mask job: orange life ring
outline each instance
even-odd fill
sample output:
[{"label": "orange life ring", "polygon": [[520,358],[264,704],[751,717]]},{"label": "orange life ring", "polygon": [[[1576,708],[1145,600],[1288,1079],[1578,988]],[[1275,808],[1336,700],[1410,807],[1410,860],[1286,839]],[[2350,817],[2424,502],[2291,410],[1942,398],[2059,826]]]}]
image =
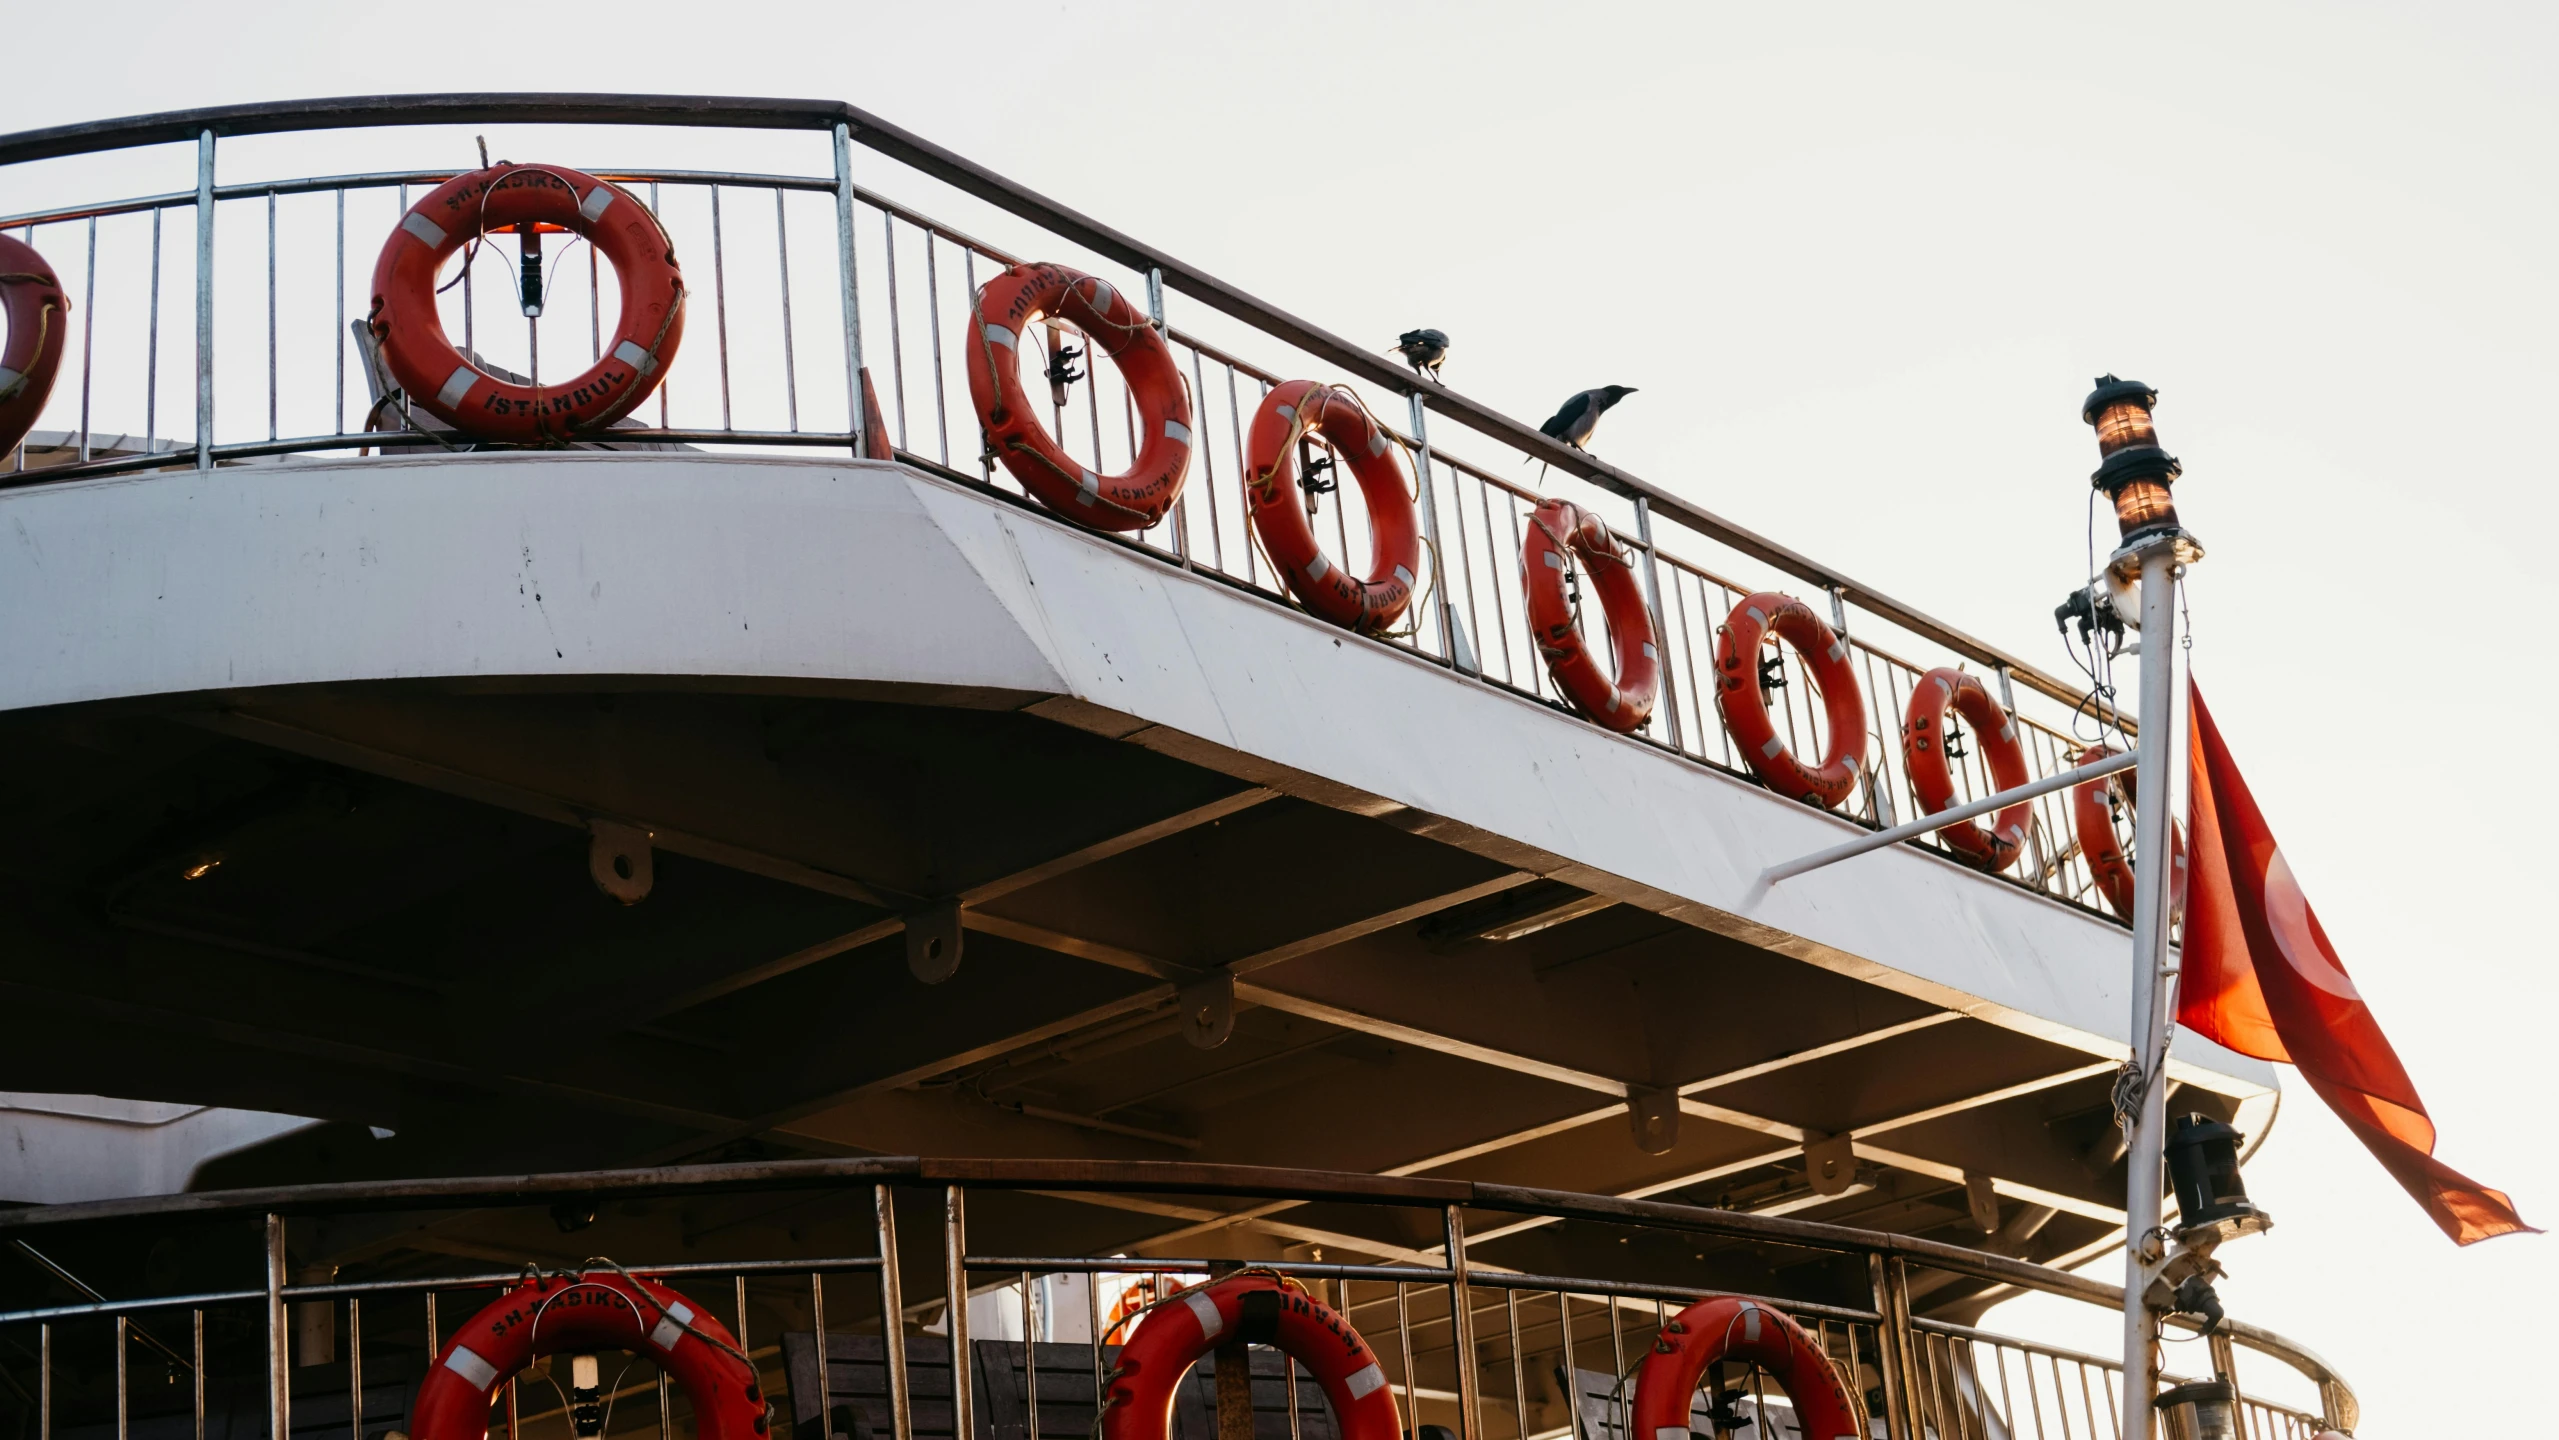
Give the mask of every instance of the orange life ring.
[{"label": "orange life ring", "polygon": [[[1970,723],[1988,765],[1994,794],[2029,783],[2029,766],[2015,720],[1988,691],[1978,676],[1949,666],[1929,670],[1914,687],[1906,711],[1903,738],[1905,768],[1917,800],[1925,813],[1934,814],[1954,806],[1956,783],[1945,747],[1944,717],[1951,710]],[[1986,828],[1979,820],[1954,822],[1935,833],[1953,849],[1993,872],[2006,868],[2023,853],[2033,820],[2032,801],[2021,801],[1998,810]]]},{"label": "orange life ring", "polygon": [[[1191,398],[1166,340],[1120,290],[1103,280],[1061,265],[1025,262],[991,279],[972,298],[972,332],[965,348],[972,402],[993,454],[1026,490],[1050,509],[1086,525],[1109,531],[1139,531],[1160,523],[1180,495],[1194,443]],[[1102,477],[1070,456],[1042,425],[1022,386],[1017,356],[1024,328],[1052,315],[1074,325],[1117,364],[1136,404],[1141,444],[1128,472]]]},{"label": "orange life ring", "polygon": [[[1371,635],[1393,628],[1413,601],[1421,548],[1418,510],[1394,440],[1348,389],[1301,380],[1285,382],[1266,395],[1249,427],[1245,494],[1256,533],[1288,592],[1311,613],[1343,627]],[[1305,506],[1298,499],[1297,443],[1317,435],[1346,460],[1367,508],[1372,543],[1367,579],[1356,579],[1322,552]]]},{"label": "orange life ring", "polygon": [[459,1328],[420,1383],[407,1432],[413,1440],[487,1440],[492,1392],[539,1355],[599,1350],[625,1350],[646,1356],[681,1384],[691,1403],[699,1440],[754,1440],[769,1433],[772,1409],[730,1332],[665,1285],[615,1272],[580,1275],[537,1275],[510,1289]]},{"label": "orange life ring", "polygon": [[56,316],[68,313],[72,307],[54,271],[35,249],[14,237],[0,234],[0,307],[5,307],[8,337],[5,351],[0,351],[0,458],[10,454],[31,431],[49,398],[65,349],[53,323]]},{"label": "orange life ring", "polygon": [[[644,203],[615,185],[563,167],[504,162],[454,178],[413,204],[389,237],[376,264],[369,324],[391,376],[410,402],[477,441],[560,446],[604,429],[634,409],[661,381],[682,337],[686,292],[669,237]],[[501,380],[471,362],[448,339],[436,306],[437,273],[446,258],[486,234],[521,225],[555,227],[584,235],[614,267],[622,297],[620,317],[600,360],[570,380],[536,385]]]},{"label": "orange life ring", "polygon": [[[2109,794],[2116,786],[2128,805],[2136,800],[2135,771],[2128,770],[2082,782],[2071,789],[2074,826],[2081,854],[2101,895],[2117,914],[2129,919],[2133,916],[2135,889],[2133,867],[2116,829]],[[2188,862],[2180,822],[2170,819],[2172,920],[2181,917]],[[2100,744],[2083,750],[2073,763],[2084,766],[2121,753],[2115,747]]]},{"label": "orange life ring", "polygon": [[[1845,644],[1804,601],[1774,592],[1758,592],[1736,602],[1725,624],[1718,628],[1716,701],[1724,724],[1750,769],[1779,794],[1827,807],[1837,807],[1854,791],[1867,741],[1866,705]],[[1794,756],[1777,733],[1760,684],[1759,649],[1771,635],[1795,647],[1822,698],[1828,738],[1823,762],[1810,768]]]},{"label": "orange life ring", "polygon": [[1216,1346],[1231,1343],[1272,1345],[1298,1361],[1317,1382],[1333,1412],[1341,1440],[1402,1440],[1402,1427],[1389,1383],[1375,1354],[1348,1321],[1292,1283],[1270,1273],[1247,1271],[1187,1291],[1153,1308],[1120,1350],[1114,1368],[1107,1374],[1108,1393],[1096,1426],[1099,1440],[1167,1440],[1176,1388],[1194,1363]]},{"label": "orange life ring", "polygon": [[[1658,696],[1661,672],[1653,618],[1635,574],[1635,561],[1598,515],[1558,498],[1538,505],[1521,556],[1529,632],[1558,688],[1577,709],[1600,725],[1623,734],[1648,722]],[[1614,676],[1602,671],[1566,592],[1567,550],[1582,560],[1607,618],[1614,652]]]},{"label": "orange life ring", "polygon": [[1644,1440],[1675,1436],[1688,1440],[1693,1398],[1710,1365],[1727,1360],[1754,1363],[1769,1372],[1795,1409],[1795,1433],[1804,1440],[1861,1440],[1869,1429],[1852,1405],[1831,1360],[1793,1319],[1754,1300],[1717,1296],[1693,1304],[1665,1325],[1637,1371],[1631,1434]]}]

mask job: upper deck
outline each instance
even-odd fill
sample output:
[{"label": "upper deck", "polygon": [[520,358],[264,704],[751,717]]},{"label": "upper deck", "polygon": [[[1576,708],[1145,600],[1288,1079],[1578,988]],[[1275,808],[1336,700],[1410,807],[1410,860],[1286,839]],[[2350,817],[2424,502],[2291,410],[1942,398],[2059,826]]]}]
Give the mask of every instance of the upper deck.
[{"label": "upper deck", "polygon": [[[2041,802],[2025,862],[1991,877],[1922,842],[1767,888],[1766,867],[1917,812],[1895,738],[1913,681],[1938,664],[1997,676],[2039,775],[2070,767],[2079,687],[849,106],[632,97],[411,97],[247,108],[0,137],[0,165],[185,141],[201,161],[193,191],[52,205],[0,221],[51,257],[77,300],[62,383],[0,502],[17,555],[0,575],[0,709],[18,743],[4,979],[16,1004],[65,1022],[12,1055],[0,1085],[252,1106],[399,1132],[349,1158],[271,1149],[258,1176],[627,1163],[750,1141],[791,1150],[1166,1157],[1505,1180],[1984,1237],[2032,1259],[2078,1259],[2120,1242],[2122,1182],[2106,1095],[2127,1025],[2124,931],[2099,908],[2060,795]],[[226,177],[226,138],[286,131],[568,122],[626,127],[548,158],[643,189],[686,259],[697,309],[661,392],[606,449],[471,452],[446,436],[392,429],[359,336],[371,255],[408,200],[453,172]],[[1067,260],[1161,304],[1202,424],[1189,490],[1164,525],[1102,536],[1041,511],[980,455],[959,359],[973,287],[1018,258]],[[1263,389],[1299,377],[1351,384],[1408,451],[1438,560],[1412,634],[1357,638],[1288,606],[1244,523],[1241,433]],[[1734,602],[1765,588],[1809,597],[1844,629],[1868,705],[1869,753],[1845,815],[1816,812],[1749,779],[1699,683]],[[1669,680],[1650,730],[1614,735],[1562,708],[1528,638],[1516,574],[1527,510],[1558,493],[1607,515],[1646,566]],[[576,257],[538,325],[485,273],[445,295],[447,328],[495,368],[600,350],[613,275]],[[613,165],[667,126],[809,131],[832,142],[831,174]],[[1134,428],[1117,372],[1102,366],[1051,418],[1096,470],[1125,465]],[[2182,1104],[2270,1120],[2270,1070],[2181,1036]],[[965,958],[938,986],[909,974],[901,931],[956,909]],[[1781,712],[1796,749],[1818,748],[1808,679],[1789,651]],[[894,455],[865,461],[852,398],[869,370]],[[649,898],[625,909],[585,878],[620,855]],[[1337,556],[1365,549],[1364,514],[1326,502]],[[922,195],[969,207],[986,239],[928,217]]]}]

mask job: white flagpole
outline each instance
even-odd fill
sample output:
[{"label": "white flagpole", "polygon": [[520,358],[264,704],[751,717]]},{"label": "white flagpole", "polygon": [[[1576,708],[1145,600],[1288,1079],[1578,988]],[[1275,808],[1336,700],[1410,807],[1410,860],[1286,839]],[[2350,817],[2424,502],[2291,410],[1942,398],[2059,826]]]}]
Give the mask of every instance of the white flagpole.
[{"label": "white flagpole", "polygon": [[2112,502],[2124,542],[2108,562],[2117,576],[2138,567],[2141,643],[2137,709],[2141,727],[2137,749],[2131,1009],[2128,1041],[2137,1096],[2129,1108],[2121,1440],[2153,1440],[2159,1368],[2156,1318],[2146,1302],[2148,1271],[2162,1256],[2168,1239],[2161,1232],[2167,1085],[2163,1076],[2170,1043],[2172,980],[2167,943],[2173,899],[2170,832],[2176,723],[2177,585],[2186,565],[2201,558],[2201,548],[2180,525],[2170,495],[2181,465],[2160,447],[2150,417],[2158,396],[2148,386],[2107,375],[2083,403],[2082,419],[2095,428],[2102,461],[2091,480]]},{"label": "white flagpole", "polygon": [[2173,539],[2163,536],[2139,550],[2141,656],[2138,711],[2142,732],[2137,746],[2131,1036],[2141,1089],[2127,1150],[2127,1235],[2124,1313],[2124,1413],[2121,1433],[2129,1440],[2146,1440],[2153,1435],[2159,1366],[2155,1320],[2144,1299],[2146,1265],[2160,1256],[2167,1085],[2163,1075],[2171,1031],[2167,943],[2170,909],[2168,856],[2175,704],[2175,572],[2179,569]]}]

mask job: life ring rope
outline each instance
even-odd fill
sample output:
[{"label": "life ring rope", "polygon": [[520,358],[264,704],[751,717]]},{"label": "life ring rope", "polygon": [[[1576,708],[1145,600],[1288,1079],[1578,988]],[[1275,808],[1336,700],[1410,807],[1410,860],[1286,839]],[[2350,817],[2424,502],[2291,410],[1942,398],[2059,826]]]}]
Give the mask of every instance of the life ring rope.
[{"label": "life ring rope", "polygon": [[[1196,441],[1194,396],[1153,319],[1138,314],[1127,295],[1107,281],[1060,265],[1025,262],[1004,270],[971,293],[969,313],[973,333],[963,351],[971,395],[990,461],[998,460],[1031,497],[1060,515],[1095,528],[1117,532],[1149,530],[1169,517],[1181,494]],[[1038,320],[1053,320],[1077,330],[1120,370],[1141,425],[1126,472],[1105,477],[1082,466],[1040,422],[1020,379],[1022,331]],[[989,318],[990,294],[996,298],[999,318]]]},{"label": "life ring rope", "polygon": [[[1634,555],[1597,515],[1567,501],[1552,498],[1535,507],[1520,557],[1527,636],[1561,696],[1583,715],[1617,733],[1630,733],[1648,723],[1660,696],[1663,676],[1657,618],[1637,574]],[[1597,592],[1608,630],[1610,665],[1604,669],[1565,578],[1577,555]]]},{"label": "life ring rope", "polygon": [[[689,294],[666,226],[650,207],[620,185],[561,166],[503,161],[446,181],[404,211],[376,265],[367,324],[406,427],[435,436],[417,421],[422,408],[471,441],[559,448],[604,434],[660,385],[680,343]],[[506,380],[454,345],[444,329],[436,298],[468,276],[491,233],[521,226],[568,230],[612,263],[623,304],[611,338],[593,364],[566,381]],[[458,253],[461,261],[454,279],[438,283],[443,264]]]},{"label": "life ring rope", "polygon": [[[1390,455],[1406,441],[1378,419],[1358,392],[1343,384],[1283,381],[1265,394],[1245,432],[1241,495],[1254,551],[1268,565],[1283,599],[1294,608],[1357,633],[1392,639],[1416,635],[1439,580],[1440,560],[1419,514],[1419,479]],[[1351,475],[1366,503],[1365,526],[1371,547],[1370,573],[1362,579],[1343,557],[1328,556],[1310,518],[1300,519],[1294,502],[1281,494],[1282,476],[1294,473],[1297,450],[1308,442],[1320,446],[1334,475]],[[1339,516],[1349,515],[1347,492],[1336,482]],[[1327,417],[1340,404],[1355,418]],[[1276,431],[1269,427],[1274,413],[1285,420]],[[1429,580],[1421,577],[1427,550]]]}]

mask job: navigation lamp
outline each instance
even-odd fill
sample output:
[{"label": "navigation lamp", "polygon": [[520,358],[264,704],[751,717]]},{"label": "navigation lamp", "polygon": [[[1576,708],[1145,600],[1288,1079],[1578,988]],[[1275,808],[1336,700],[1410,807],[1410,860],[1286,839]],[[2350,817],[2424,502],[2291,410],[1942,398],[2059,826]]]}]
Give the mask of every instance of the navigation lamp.
[{"label": "navigation lamp", "polygon": [[517,224],[514,228],[520,245],[520,289],[522,314],[528,318],[539,318],[544,312],[544,290],[542,272],[543,254],[541,236],[544,228],[537,223],[528,221]]},{"label": "navigation lamp", "polygon": [[2183,470],[2178,460],[2160,448],[2151,416],[2157,402],[2157,391],[2138,382],[2122,380],[2110,374],[2097,378],[2094,389],[2083,403],[2083,420],[2095,429],[2102,463],[2091,477],[2093,486],[2106,492],[2115,507],[2122,539],[2128,545],[2155,534],[2175,532],[2180,528],[2170,489]]},{"label": "navigation lamp", "polygon": [[2238,1145],[2243,1136],[2230,1126],[2195,1113],[2177,1118],[2166,1146],[2166,1158],[2180,1211],[2180,1229],[2256,1217],[2259,1213],[2246,1194],[2240,1175]]},{"label": "navigation lamp", "polygon": [[2175,1387],[2159,1395],[2153,1404],[2162,1417],[2167,1440],[2239,1440],[2232,1386],[2226,1381],[2216,1379]]},{"label": "navigation lamp", "polygon": [[604,1424],[598,1356],[582,1352],[573,1356],[571,1362],[570,1417],[575,1434],[583,1440],[593,1440],[603,1434]]}]

